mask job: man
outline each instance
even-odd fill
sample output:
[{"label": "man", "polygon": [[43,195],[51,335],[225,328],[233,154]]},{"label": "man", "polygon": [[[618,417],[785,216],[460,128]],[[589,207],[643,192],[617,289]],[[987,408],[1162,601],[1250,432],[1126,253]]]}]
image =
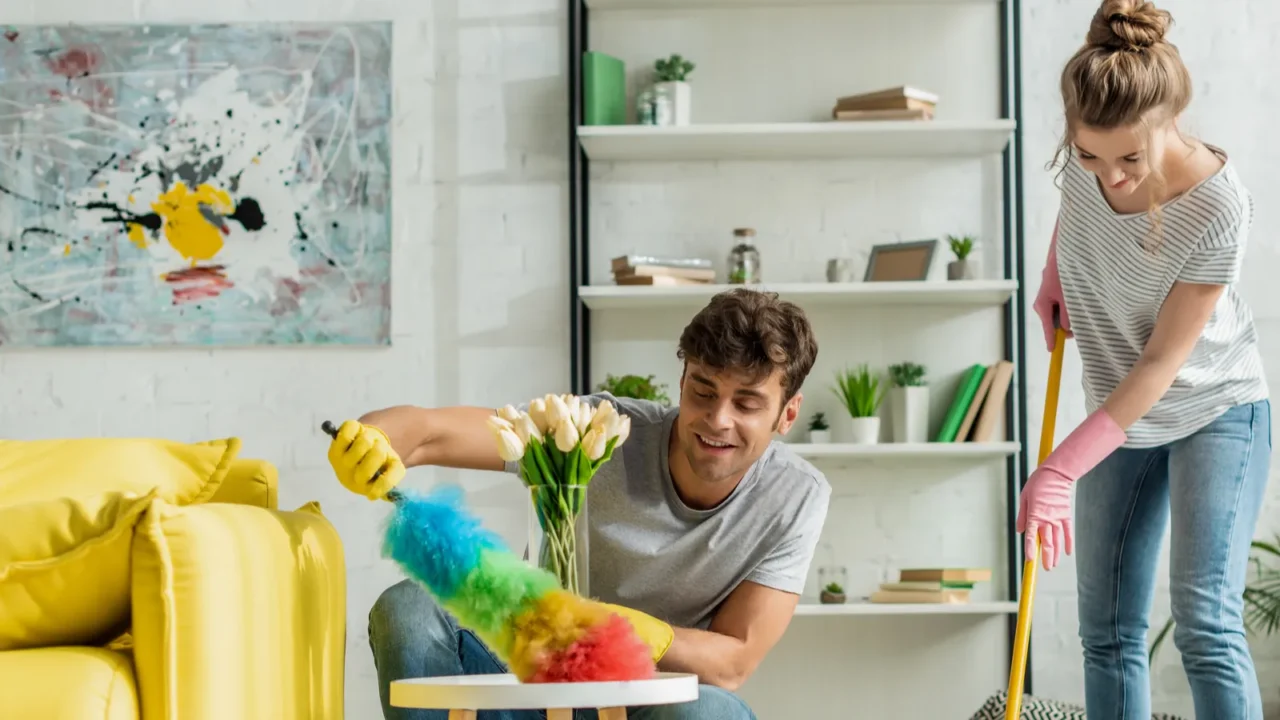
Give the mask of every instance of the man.
[{"label": "man", "polygon": [[[772,436],[786,433],[796,421],[802,400],[801,387],[815,361],[818,346],[803,311],[771,294],[739,289],[716,295],[682,332],[677,356],[684,361],[678,407],[602,394],[587,397],[594,405],[606,398],[631,419],[630,435],[592,480],[589,502],[590,592],[599,600],[618,605],[654,649],[660,670],[698,674],[701,694],[697,702],[630,709],[631,720],[749,720],[756,716],[735,694],[786,630],[802,590],[827,511],[830,488],[824,476]],[[329,455],[340,481],[355,492],[378,499],[403,478],[405,467],[428,465],[515,472],[515,463],[503,463],[486,420],[495,410],[475,407],[421,408],[400,406],[372,412],[342,425]],[[505,672],[504,668],[476,636],[464,630],[417,584],[407,579],[383,592],[370,613],[369,631],[386,719],[445,718],[442,712],[390,708],[388,683],[399,678]],[[527,712],[480,713],[485,720],[525,720],[542,716]]]}]

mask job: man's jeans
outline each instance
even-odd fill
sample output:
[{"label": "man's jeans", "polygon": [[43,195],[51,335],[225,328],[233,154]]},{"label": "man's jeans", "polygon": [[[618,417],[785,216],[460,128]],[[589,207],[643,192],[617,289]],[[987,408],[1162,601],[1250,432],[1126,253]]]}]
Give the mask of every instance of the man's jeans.
[{"label": "man's jeans", "polygon": [[1146,640],[1159,556],[1167,523],[1172,519],[1169,581],[1174,628],[1173,643],[1180,655],[1192,691],[1195,717],[1219,720],[1262,720],[1259,685],[1244,633],[1243,594],[1251,542],[1267,482],[1271,451],[1270,403],[1262,401],[1235,407],[1190,437],[1153,449],[1119,449],[1078,481],[1075,512],[1079,626],[1084,652],[1086,711],[1090,720],[1150,720],[1151,714]]},{"label": "man's jeans", "polygon": [[[389,703],[389,685],[394,680],[419,677],[504,673],[509,671],[472,632],[460,628],[454,619],[438,605],[426,591],[410,580],[404,580],[383,592],[369,614],[369,638],[379,678],[379,689],[385,720],[447,720],[448,710],[415,710],[391,707]],[[628,720],[755,720],[755,716],[744,702],[728,691],[704,684],[699,686],[699,699],[689,703],[628,708]],[[545,711],[479,711],[477,720],[544,720]],[[574,720],[596,720],[596,711],[576,710]]]}]

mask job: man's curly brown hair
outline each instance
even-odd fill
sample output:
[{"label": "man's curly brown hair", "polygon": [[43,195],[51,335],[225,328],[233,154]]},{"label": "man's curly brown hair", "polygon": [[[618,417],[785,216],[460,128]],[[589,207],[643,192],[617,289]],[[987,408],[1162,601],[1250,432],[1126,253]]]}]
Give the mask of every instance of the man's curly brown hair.
[{"label": "man's curly brown hair", "polygon": [[698,312],[683,331],[679,341],[677,357],[683,361],[693,361],[717,371],[742,372],[755,381],[763,379],[777,369],[782,370],[783,402],[787,402],[799,391],[816,360],[818,347],[812,328],[803,310],[791,302],[780,300],[776,293],[737,288],[715,295],[704,309]]}]

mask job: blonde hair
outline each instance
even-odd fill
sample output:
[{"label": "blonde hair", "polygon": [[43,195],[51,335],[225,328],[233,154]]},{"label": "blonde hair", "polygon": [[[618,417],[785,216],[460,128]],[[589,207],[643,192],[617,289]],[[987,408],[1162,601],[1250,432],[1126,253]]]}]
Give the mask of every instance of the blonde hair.
[{"label": "blonde hair", "polygon": [[[1066,131],[1050,166],[1065,164],[1064,155],[1069,154],[1076,130],[1082,126],[1103,130],[1134,126],[1150,135],[1152,125],[1179,116],[1189,104],[1192,94],[1191,78],[1177,48],[1163,38],[1173,22],[1170,12],[1158,8],[1148,0],[1104,0],[1092,18],[1085,43],[1068,61],[1061,74],[1060,87],[1065,111]],[[1158,206],[1155,199],[1165,187],[1165,179],[1153,162],[1150,176],[1156,189],[1151,210],[1153,216]]]}]

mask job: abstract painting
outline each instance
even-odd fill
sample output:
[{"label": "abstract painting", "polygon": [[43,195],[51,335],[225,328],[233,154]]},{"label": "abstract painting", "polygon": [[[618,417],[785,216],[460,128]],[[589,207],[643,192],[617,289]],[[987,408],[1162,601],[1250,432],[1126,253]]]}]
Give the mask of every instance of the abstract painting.
[{"label": "abstract painting", "polygon": [[389,343],[391,34],[389,23],[254,25],[0,26],[0,346],[161,345],[233,346]]}]

